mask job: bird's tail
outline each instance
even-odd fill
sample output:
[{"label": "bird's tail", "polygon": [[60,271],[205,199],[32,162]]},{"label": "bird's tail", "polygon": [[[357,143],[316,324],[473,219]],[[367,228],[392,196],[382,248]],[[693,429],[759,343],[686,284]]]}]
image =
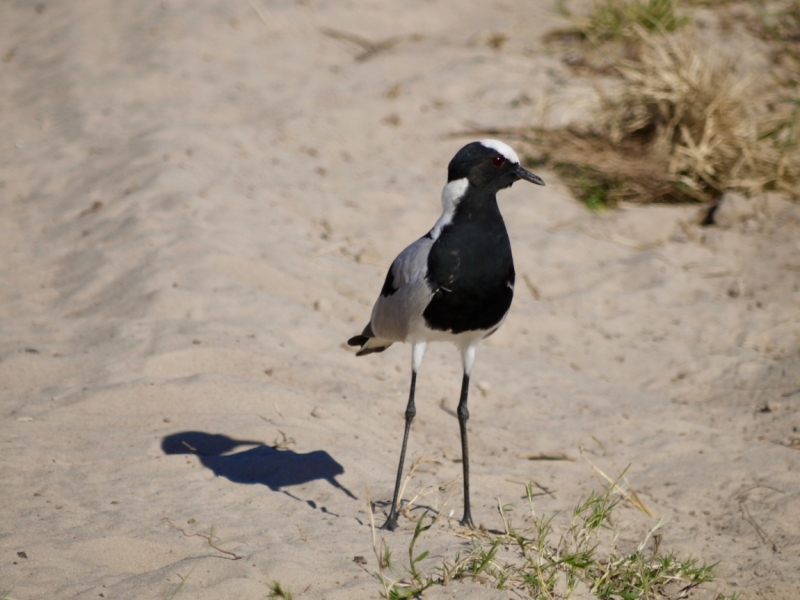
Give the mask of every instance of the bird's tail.
[{"label": "bird's tail", "polygon": [[381,352],[387,349],[393,342],[375,336],[372,330],[370,322],[365,328],[361,335],[354,336],[347,341],[348,345],[353,346],[360,346],[359,350],[355,356],[361,356],[376,352]]}]

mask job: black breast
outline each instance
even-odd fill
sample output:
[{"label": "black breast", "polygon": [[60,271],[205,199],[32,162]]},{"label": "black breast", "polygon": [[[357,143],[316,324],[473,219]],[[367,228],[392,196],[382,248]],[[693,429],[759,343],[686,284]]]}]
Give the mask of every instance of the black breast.
[{"label": "black breast", "polygon": [[509,238],[493,194],[482,198],[464,198],[457,208],[452,223],[443,229],[440,236],[432,246],[428,259],[426,278],[434,291],[434,295],[423,314],[427,325],[433,329],[458,333],[477,330],[490,330],[502,320],[511,305],[515,275]]}]

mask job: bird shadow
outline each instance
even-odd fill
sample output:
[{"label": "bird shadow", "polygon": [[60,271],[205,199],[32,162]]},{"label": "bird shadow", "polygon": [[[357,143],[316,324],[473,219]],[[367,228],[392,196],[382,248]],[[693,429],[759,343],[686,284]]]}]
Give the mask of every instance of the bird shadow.
[{"label": "bird shadow", "polygon": [[[265,485],[273,491],[280,491],[296,500],[302,500],[282,488],[295,486],[319,479],[323,479],[352,498],[357,499],[350,491],[336,480],[336,476],[344,473],[344,468],[324,450],[318,450],[307,453],[299,453],[266,445],[259,441],[237,440],[221,434],[215,434],[198,431],[184,431],[165,436],[162,440],[161,449],[167,455],[183,454],[197,456],[203,466],[211,470],[215,475],[224,477],[235,483]],[[307,499],[308,506],[316,509],[316,502]],[[232,451],[245,446],[255,446],[249,449],[236,452]],[[323,512],[329,512],[322,507]]]}]

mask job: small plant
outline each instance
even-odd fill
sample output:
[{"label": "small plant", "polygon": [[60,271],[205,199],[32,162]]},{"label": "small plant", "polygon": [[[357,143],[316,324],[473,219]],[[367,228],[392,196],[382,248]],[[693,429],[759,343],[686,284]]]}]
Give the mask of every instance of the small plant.
[{"label": "small plant", "polygon": [[[385,574],[395,571],[391,561],[391,552],[383,539],[381,541],[381,552],[373,545],[378,561],[379,571],[375,575],[383,587],[384,597],[390,600],[398,600],[417,597],[425,590],[436,583],[433,578],[424,576],[419,567],[420,563],[428,557],[429,551],[425,551],[415,556],[415,548],[421,534],[432,528],[433,519],[426,527],[423,522],[428,513],[426,512],[418,519],[408,552],[409,564],[407,571],[413,581],[405,581],[401,578],[392,579]],[[373,524],[373,537],[374,535],[374,522]]]},{"label": "small plant", "polygon": [[269,594],[266,598],[272,599],[289,600],[293,600],[293,596],[291,592],[288,587],[284,588],[281,583],[277,581],[273,581],[269,586]]},{"label": "small plant", "polygon": [[571,190],[590,210],[598,212],[604,210],[615,203],[611,193],[618,185],[615,178],[593,168],[562,162],[558,162],[554,164],[555,171],[567,182]]},{"label": "small plant", "polygon": [[431,525],[425,526],[423,524],[427,511],[418,519],[414,534],[409,547],[409,572],[416,583],[423,587],[419,588],[419,593],[434,583],[430,580],[424,581],[418,569],[418,565],[429,555],[429,551],[425,551],[415,557],[414,551],[417,541],[422,533],[430,529]]},{"label": "small plant", "polygon": [[679,16],[676,12],[677,0],[631,0],[623,3],[617,0],[597,0],[589,17],[579,28],[588,39],[595,41],[602,41],[620,39],[628,41],[636,41],[638,36],[635,30],[640,27],[648,31],[672,32],[689,22],[686,16]]},{"label": "small plant", "polygon": [[166,600],[173,600],[178,594],[186,582],[192,574],[197,565],[200,561],[196,561],[187,575],[183,577],[178,574],[181,580],[179,584],[175,588],[168,592],[166,596]]},{"label": "small plant", "polygon": [[[433,585],[446,585],[455,580],[470,580],[498,589],[508,589],[532,598],[550,600],[570,598],[580,585],[595,597],[604,600],[661,600],[685,598],[689,591],[714,579],[714,565],[701,564],[694,558],[680,559],[673,554],[660,553],[659,522],[647,535],[634,552],[614,553],[616,533],[610,524],[613,512],[623,500],[629,501],[633,495],[624,493],[619,476],[603,493],[593,492],[573,510],[570,525],[556,535],[552,517],[538,516],[534,509],[532,484],[525,487],[532,521],[525,531],[515,528],[510,517],[513,507],[498,502],[498,509],[505,531],[499,535],[482,531],[473,533],[472,548],[465,556],[458,552],[453,560],[443,559],[436,575],[425,575],[422,564],[429,556],[429,551],[416,551],[422,535],[433,527],[435,519],[425,524],[427,512],[418,519],[409,547],[409,564],[402,576],[393,579],[387,574],[395,572],[385,541],[381,541],[381,550],[374,544],[380,571],[375,575],[382,585],[385,598],[391,600],[417,597]],[[715,600],[734,600],[735,596],[716,595]],[[650,551],[645,550],[650,539],[655,543]]]},{"label": "small plant", "polygon": [[677,14],[677,0],[595,0],[588,15],[581,17],[574,15],[563,0],[557,0],[555,8],[557,12],[573,23],[572,27],[556,30],[545,36],[548,41],[567,41],[577,40],[590,43],[596,48],[607,42],[622,41],[626,45],[639,43],[637,27],[647,31],[674,32],[689,22],[688,17]]}]

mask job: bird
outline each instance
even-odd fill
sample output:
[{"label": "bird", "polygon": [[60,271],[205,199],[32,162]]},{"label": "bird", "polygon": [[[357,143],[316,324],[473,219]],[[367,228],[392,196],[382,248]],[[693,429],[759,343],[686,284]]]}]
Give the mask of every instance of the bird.
[{"label": "bird", "polygon": [[411,376],[409,397],[405,412],[405,426],[391,509],[383,528],[392,531],[398,527],[398,498],[410,428],[416,414],[415,397],[416,378],[429,343],[441,341],[454,343],[462,356],[463,376],[457,413],[461,438],[464,497],[464,510],[460,525],[474,529],[470,504],[468,439],[467,434],[469,381],[478,343],[498,330],[508,314],[514,293],[515,273],[510,241],[495,195],[519,180],[545,186],[542,179],[522,166],[516,152],[506,143],[490,138],[463,145],[448,164],[448,178],[441,195],[442,213],[430,231],[405,248],[391,264],[367,325],[360,334],[348,339],[348,346],[359,347],[356,357],[384,351],[397,341],[411,344]]}]

